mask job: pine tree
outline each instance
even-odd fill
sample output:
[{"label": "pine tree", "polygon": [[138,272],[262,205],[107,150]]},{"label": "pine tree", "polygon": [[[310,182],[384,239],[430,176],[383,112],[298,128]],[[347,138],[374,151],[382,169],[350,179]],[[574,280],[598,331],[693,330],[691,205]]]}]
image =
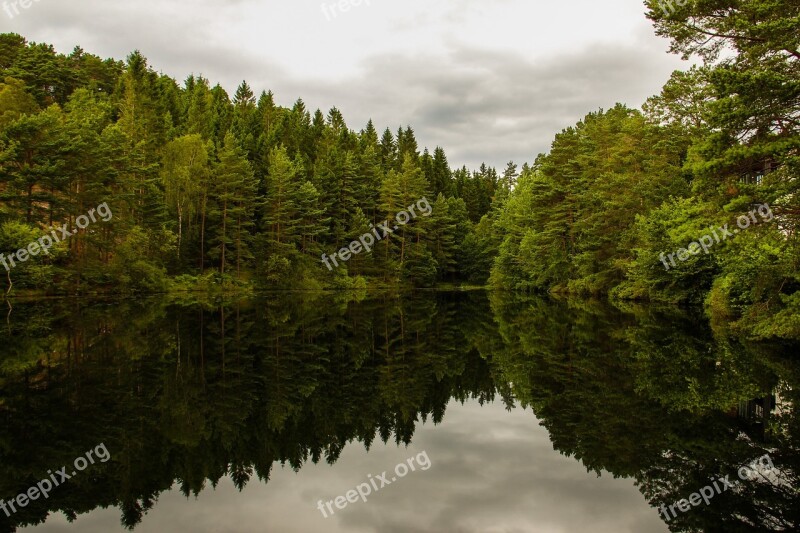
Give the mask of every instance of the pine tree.
[{"label": "pine tree", "polygon": [[[427,184],[422,171],[418,166],[416,160],[408,153],[404,159],[401,172],[390,171],[386,177],[382,186],[380,206],[385,218],[394,228],[396,220],[396,216],[426,196],[427,192]],[[393,255],[398,259],[400,269],[405,259],[405,252],[408,239],[418,243],[422,233],[421,224],[413,223],[406,225],[397,224],[397,231],[385,238],[385,256],[387,260]]]},{"label": "pine tree", "polygon": [[367,145],[360,154],[360,158],[358,172],[359,179],[356,185],[355,195],[359,206],[361,207],[368,219],[373,223],[377,223],[379,216],[379,210],[378,206],[380,197],[380,190],[383,177],[380,162],[380,158],[377,145]]},{"label": "pine tree", "polygon": [[444,149],[438,146],[434,149],[431,180],[431,190],[434,195],[444,194],[446,196],[453,196],[455,192],[453,184],[452,174]]},{"label": "pine tree", "polygon": [[3,142],[8,147],[0,180],[4,185],[0,198],[28,224],[47,223],[53,216],[52,212],[58,201],[55,191],[67,192],[64,177],[67,154],[75,149],[70,147],[70,141],[65,128],[63,111],[57,106],[53,106],[36,115],[26,115],[11,123],[3,132]]},{"label": "pine tree", "polygon": [[456,214],[451,212],[451,203],[440,193],[433,205],[430,217],[426,222],[427,227],[424,236],[424,241],[436,262],[439,270],[439,274],[442,279],[447,278],[452,280],[455,276],[457,269],[458,247],[460,243],[458,233]]},{"label": "pine tree", "polygon": [[228,264],[232,260],[230,251],[234,253],[237,275],[240,275],[242,261],[251,257],[248,244],[250,240],[249,228],[253,225],[253,214],[258,202],[256,195],[257,185],[252,169],[243,150],[239,146],[233,134],[229,133],[225,138],[225,143],[219,155],[219,161],[215,166],[211,186],[209,217],[211,222],[210,231],[211,237],[210,241],[211,249],[208,255],[218,260],[220,273],[224,275]]},{"label": "pine tree", "polygon": [[320,257],[320,248],[319,239],[327,235],[330,220],[324,218],[324,210],[320,202],[320,194],[310,181],[304,181],[297,191],[296,198],[297,213],[299,218],[296,229],[299,240],[297,244],[300,252],[313,257]]},{"label": "pine tree", "polygon": [[511,190],[515,185],[519,174],[517,171],[518,166],[511,160],[507,165],[502,178],[501,183],[501,187],[507,191]]},{"label": "pine tree", "polygon": [[34,98],[26,92],[24,84],[21,80],[17,80],[13,78],[6,78],[4,82],[0,81],[0,131],[24,115],[32,115],[38,112],[39,108]]},{"label": "pine tree", "polygon": [[187,133],[192,134],[198,134],[205,140],[211,139],[213,131],[214,122],[212,118],[213,97],[210,89],[208,80],[201,76],[193,79],[191,91],[187,88],[186,94],[188,115],[187,122]]},{"label": "pine tree", "polygon": [[211,139],[215,147],[220,147],[224,145],[224,139],[227,132],[231,129],[234,111],[228,94],[218,83],[210,91],[211,96],[210,115],[211,124],[208,131]]},{"label": "pine tree", "polygon": [[401,169],[407,155],[417,162],[420,156],[418,149],[418,146],[413,129],[409,125],[404,131],[401,127],[398,131],[397,136],[398,166],[399,164],[398,170]]},{"label": "pine tree", "polygon": [[283,145],[272,150],[270,154],[270,172],[266,179],[266,191],[263,220],[268,236],[271,249],[278,253],[285,251],[288,245],[292,247],[297,243],[298,236],[296,223],[298,192],[298,184],[296,180],[297,168],[289,156],[287,150]]},{"label": "pine tree", "polygon": [[386,128],[380,141],[380,153],[382,169],[384,175],[395,168],[398,156],[397,151],[397,146],[394,138],[389,128]]}]

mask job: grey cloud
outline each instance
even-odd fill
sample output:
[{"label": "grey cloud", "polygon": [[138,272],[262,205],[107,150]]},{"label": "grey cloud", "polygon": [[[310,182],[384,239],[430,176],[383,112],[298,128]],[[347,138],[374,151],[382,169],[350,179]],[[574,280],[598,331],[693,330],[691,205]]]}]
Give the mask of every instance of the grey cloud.
[{"label": "grey cloud", "polygon": [[319,81],[285,80],[281,92],[301,94],[308,105],[335,105],[343,111],[351,126],[359,129],[371,116],[378,127],[389,125],[394,131],[400,124],[412,124],[422,146],[442,146],[447,150],[451,164],[477,166],[482,160],[501,167],[509,160],[532,161],[538,153],[547,151],[554,135],[562,129],[572,125],[588,113],[621,102],[637,108],[649,95],[657,93],[675,65],[674,60],[654,61],[652,51],[635,45],[629,47],[596,46],[579,54],[563,55],[535,63],[513,54],[481,51],[462,46],[441,57],[415,57],[392,55],[371,58],[364,62],[361,77],[332,85]]},{"label": "grey cloud", "polygon": [[[14,22],[16,30],[34,40],[52,42],[63,52],[78,44],[90,52],[121,59],[134,49],[140,49],[155,68],[181,81],[190,73],[201,74],[232,92],[243,78],[257,91],[271,89],[282,105],[289,105],[300,96],[310,109],[339,107],[352,128],[361,129],[371,117],[378,128],[412,125],[422,146],[444,146],[452,166],[467,165],[474,168],[483,161],[502,168],[508,160],[531,162],[538,153],[547,151],[555,134],[598,108],[609,108],[619,101],[637,108],[647,97],[658,92],[672,70],[682,65],[677,59],[664,53],[666,43],[641,30],[629,44],[598,44],[536,61],[510,52],[479,50],[452,37],[445,38],[448,52],[419,55],[403,54],[400,41],[395,47],[398,52],[364,56],[358,73],[333,81],[279,61],[288,50],[245,47],[238,42],[235,29],[223,26],[242,17],[243,7],[255,5],[251,0],[226,3],[198,0],[191,7],[175,2],[175,7],[155,9],[154,0],[145,0],[132,9],[124,2],[110,2],[99,7],[90,1],[64,3],[44,0]],[[313,46],[336,61],[335,43],[315,42],[314,31],[298,27],[288,46]],[[482,6],[475,0],[459,0],[441,16],[457,18]],[[278,22],[265,19],[265,31]],[[317,8],[313,2],[306,10],[310,13]],[[432,25],[439,16],[423,24]]]}]

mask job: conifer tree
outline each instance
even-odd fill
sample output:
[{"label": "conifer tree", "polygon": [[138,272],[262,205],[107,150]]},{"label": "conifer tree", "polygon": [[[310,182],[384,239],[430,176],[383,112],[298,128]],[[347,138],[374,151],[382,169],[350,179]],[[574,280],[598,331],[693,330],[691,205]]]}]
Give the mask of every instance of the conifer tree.
[{"label": "conifer tree", "polygon": [[298,236],[297,232],[296,219],[298,195],[298,184],[295,179],[298,171],[296,165],[289,156],[286,147],[280,146],[273,149],[270,154],[270,171],[266,179],[266,194],[263,206],[265,215],[263,219],[268,238],[270,249],[277,253],[284,253],[296,244]]},{"label": "conifer tree", "polygon": [[[385,218],[394,226],[396,216],[410,206],[414,205],[428,194],[424,175],[413,156],[406,154],[401,172],[390,171],[384,181],[381,191],[381,202],[380,206]],[[385,239],[386,257],[395,256],[401,268],[405,258],[406,245],[409,239],[415,242],[419,242],[422,232],[421,223],[417,224],[413,223],[406,225],[396,224],[397,231]]]},{"label": "conifer tree", "polygon": [[251,166],[232,133],[225,136],[225,143],[219,155],[219,160],[214,169],[211,185],[209,216],[210,222],[210,256],[219,261],[219,272],[224,275],[229,261],[235,261],[237,275],[240,275],[242,261],[250,257],[249,244],[250,239],[249,230],[252,226],[253,214],[258,202],[256,195],[257,186]]}]

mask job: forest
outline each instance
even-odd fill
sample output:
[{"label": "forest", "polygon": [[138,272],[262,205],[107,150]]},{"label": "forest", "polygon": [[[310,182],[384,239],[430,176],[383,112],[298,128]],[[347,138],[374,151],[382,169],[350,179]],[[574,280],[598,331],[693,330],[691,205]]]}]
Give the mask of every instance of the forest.
[{"label": "forest", "polygon": [[[70,55],[58,54],[51,45],[30,43],[17,34],[0,36],[0,131],[0,218],[0,249],[9,254],[31,242],[57,222],[71,221],[104,201],[115,214],[112,223],[92,225],[38,260],[9,272],[16,290],[163,292],[177,288],[250,287],[321,289],[366,286],[365,279],[375,284],[428,286],[440,281],[487,280],[489,257],[474,258],[465,243],[496,198],[508,195],[518,171],[511,162],[503,175],[484,165],[476,173],[463,168],[452,172],[443,148],[420,151],[412,127],[379,133],[370,121],[358,133],[349,128],[339,110],[309,112],[301,98],[289,109],[278,106],[271,91],[256,95],[245,81],[231,98],[221,86],[191,75],[181,86],[165,75],[155,73],[138,51],[124,61],[104,60],[76,48]],[[424,197],[434,207],[431,216],[402,228],[373,253],[356,259],[332,273],[322,267],[321,254],[337,249]]]},{"label": "forest", "polygon": [[[672,53],[699,59],[695,66],[674,73],[661,91],[637,110],[622,104],[592,112],[555,136],[550,151],[521,166],[511,161],[505,169],[452,167],[443,147],[420,148],[411,125],[380,132],[371,121],[355,131],[337,109],[310,111],[299,98],[290,109],[277,105],[273,92],[256,93],[244,80],[232,95],[202,76],[190,76],[181,83],[152,69],[138,50],[122,61],[97,57],[77,47],[67,55],[16,34],[0,34],[0,253],[10,256],[51,230],[106,202],[114,219],[91,224],[44,254],[3,273],[6,296],[34,293],[74,294],[285,289],[346,289],[453,286],[485,286],[495,289],[703,305],[712,319],[731,321],[734,327],[756,338],[800,338],[800,315],[797,176],[800,165],[800,5],[787,1],[688,3],[667,14],[650,0],[646,1],[656,34],[669,39]],[[320,260],[322,254],[334,252],[424,197],[433,210],[387,237],[371,254],[361,254],[330,272]],[[684,249],[710,231],[767,204],[775,219],[753,226],[707,254],[693,254],[676,268],[664,269],[660,254]]]}]

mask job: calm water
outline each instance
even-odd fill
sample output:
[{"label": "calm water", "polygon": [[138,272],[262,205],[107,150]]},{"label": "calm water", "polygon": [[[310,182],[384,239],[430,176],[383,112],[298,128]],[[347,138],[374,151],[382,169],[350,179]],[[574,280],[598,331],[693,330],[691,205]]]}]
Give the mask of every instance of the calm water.
[{"label": "calm water", "polygon": [[[795,409],[800,371],[797,346],[740,342],[724,323],[707,326],[704,317],[685,311],[634,306],[621,309],[599,302],[550,300],[506,294],[427,292],[350,301],[334,296],[295,294],[235,302],[179,302],[160,299],[100,301],[69,300],[17,304],[0,326],[0,497],[7,503],[65,465],[72,474],[76,459],[95,449],[93,463],[41,497],[7,515],[0,510],[0,529],[45,532],[181,531],[218,532],[546,532],[793,531],[800,527],[798,420]],[[736,469],[767,453],[775,468],[718,495],[666,521],[660,507],[688,497],[722,476],[738,479]],[[384,473],[391,483],[352,503],[346,493]],[[417,461],[403,478],[395,465]],[[111,456],[98,461],[101,443]]]}]

